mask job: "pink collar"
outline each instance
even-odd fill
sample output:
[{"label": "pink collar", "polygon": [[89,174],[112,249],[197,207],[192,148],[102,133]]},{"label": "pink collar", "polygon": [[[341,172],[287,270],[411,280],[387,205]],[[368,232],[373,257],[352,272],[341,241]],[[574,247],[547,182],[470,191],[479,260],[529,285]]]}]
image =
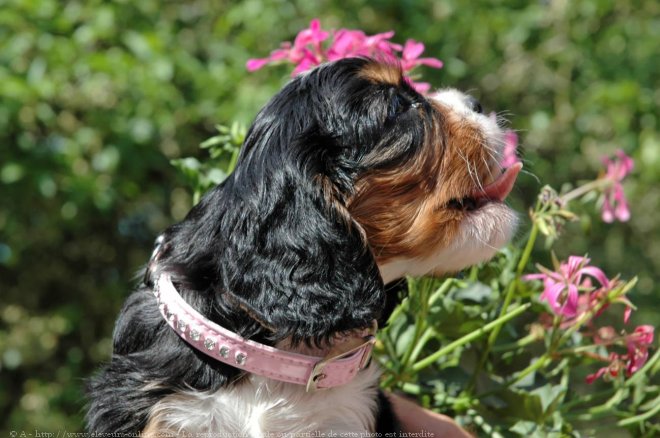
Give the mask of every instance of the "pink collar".
[{"label": "pink collar", "polygon": [[154,293],[158,301],[161,313],[167,322],[183,340],[201,352],[212,358],[242,370],[284,382],[306,385],[307,391],[329,388],[344,385],[353,379],[357,373],[367,365],[375,339],[377,322],[366,337],[349,337],[332,348],[325,357],[310,356],[286,351],[245,339],[209,320],[194,309],[180,296],[167,273],[161,273],[155,284]]}]

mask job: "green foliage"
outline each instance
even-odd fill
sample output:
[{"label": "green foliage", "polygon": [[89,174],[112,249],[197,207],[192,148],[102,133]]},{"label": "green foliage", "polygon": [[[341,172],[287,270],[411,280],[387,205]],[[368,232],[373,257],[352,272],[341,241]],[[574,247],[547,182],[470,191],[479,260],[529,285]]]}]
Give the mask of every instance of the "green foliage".
[{"label": "green foliage", "polygon": [[[538,300],[538,294],[516,280],[516,307],[503,313],[502,304],[511,285],[511,272],[524,254],[508,250],[486,265],[472,269],[467,279],[409,279],[409,295],[395,311],[387,327],[379,335],[378,356],[384,371],[383,387],[401,391],[416,397],[428,407],[456,417],[461,423],[486,436],[583,436],[598,436],[618,426],[648,436],[659,428],[651,419],[658,411],[656,402],[660,393],[657,378],[660,367],[660,352],[656,352],[643,369],[628,380],[620,378],[597,389],[584,384],[581,379],[597,364],[579,353],[588,349],[573,328],[556,330],[545,326],[537,319],[546,309]],[[500,336],[490,337],[499,326],[506,329]],[[632,282],[617,293],[624,293],[632,287]],[[489,359],[480,361],[490,352]]]},{"label": "green foliage", "polygon": [[193,157],[184,158],[171,160],[171,164],[186,178],[187,184],[193,189],[193,204],[198,203],[202,194],[212,187],[221,183],[234,168],[238,159],[240,148],[245,138],[246,128],[238,122],[234,122],[231,127],[220,125],[216,126],[219,134],[201,143],[200,147],[208,150],[210,158],[202,162]]},{"label": "green foliage", "polygon": [[[244,67],[247,58],[266,56],[278,41],[289,40],[314,17],[320,17],[324,27],[361,28],[370,34],[395,29],[397,43],[411,37],[426,43],[428,55],[442,58],[446,67],[423,77],[437,86],[453,86],[473,91],[487,108],[510,111],[513,128],[520,131],[528,174],[520,178],[517,205],[521,212],[534,203],[540,182],[556,187],[591,176],[600,166],[599,157],[621,146],[636,159],[635,179],[627,188],[632,207],[631,222],[613,227],[591,219],[593,204],[573,208],[579,220],[565,225],[565,236],[554,246],[559,255],[591,253],[606,271],[638,276],[636,321],[658,325],[660,254],[657,212],[660,208],[660,138],[657,130],[660,81],[656,63],[660,7],[656,1],[505,2],[475,1],[412,2],[351,0],[347,2],[193,0],[188,2],[9,0],[0,9],[0,280],[0,431],[13,429],[74,430],[82,429],[83,379],[109,357],[112,323],[133,282],[134,273],[147,259],[153,238],[167,225],[182,218],[204,189],[225,176],[218,171],[231,165],[242,131],[262,104],[284,83],[289,72],[283,68],[247,74]],[[507,409],[530,413],[510,427],[533,436],[549,430],[568,430],[555,413],[567,414],[580,404],[544,402],[549,396],[509,392],[488,400],[476,404],[459,389],[472,379],[462,361],[476,362],[479,343],[499,329],[451,350],[429,370],[419,371],[421,400],[436,408],[459,414],[486,434],[496,433]],[[462,280],[453,280],[428,309],[440,329],[405,360],[412,363],[460,339],[480,324],[496,320],[504,286],[511,283],[517,254],[514,250]],[[649,399],[659,384],[641,378],[613,394],[606,389],[571,388],[604,402],[627,391],[633,400],[622,409],[648,416],[646,422],[620,423],[634,434],[652,436],[658,402]],[[503,348],[524,330],[525,314],[504,327],[492,351],[502,352],[500,361],[486,363],[504,376],[523,368],[530,358]],[[577,418],[585,430],[594,425],[611,425],[612,411],[587,412],[593,420]],[[239,122],[208,145],[211,159],[197,145],[214,135],[214,125]],[[424,334],[415,319],[406,319],[410,326],[392,324],[412,340]],[[397,354],[407,351],[408,340],[396,337]],[[403,389],[412,392],[414,383],[404,374]],[[443,286],[425,285],[430,296]],[[545,264],[540,247],[532,257]],[[516,292],[522,297],[533,292],[524,288]],[[406,368],[387,368],[394,376]],[[174,159],[182,173],[169,165]],[[472,385],[484,391],[480,380]]]}]

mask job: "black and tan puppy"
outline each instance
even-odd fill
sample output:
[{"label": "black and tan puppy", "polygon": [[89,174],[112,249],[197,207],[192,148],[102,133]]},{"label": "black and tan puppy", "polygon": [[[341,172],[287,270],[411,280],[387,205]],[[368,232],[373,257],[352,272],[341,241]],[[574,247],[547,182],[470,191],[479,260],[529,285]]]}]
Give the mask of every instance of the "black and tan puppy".
[{"label": "black and tan puppy", "polygon": [[[90,384],[89,430],[100,432],[218,432],[247,436],[317,431],[386,432],[397,426],[385,420],[386,403],[378,391],[378,368],[367,362],[370,326],[387,318],[392,303],[384,285],[405,275],[451,273],[489,258],[513,235],[516,215],[502,203],[512,187],[520,166],[502,170],[498,164],[503,146],[503,132],[473,98],[450,89],[425,97],[411,89],[398,67],[356,57],[326,64],[293,79],[260,111],[247,135],[236,170],[224,183],[209,192],[183,221],[162,233],[146,273],[145,283],[128,298],[115,327],[113,359]],[[308,364],[313,364],[301,381],[282,363]]]}]

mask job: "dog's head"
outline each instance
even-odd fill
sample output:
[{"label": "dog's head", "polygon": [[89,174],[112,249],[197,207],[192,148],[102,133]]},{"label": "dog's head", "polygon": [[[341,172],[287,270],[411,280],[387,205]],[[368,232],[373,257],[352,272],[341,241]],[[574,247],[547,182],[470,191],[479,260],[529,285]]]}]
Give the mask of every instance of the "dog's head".
[{"label": "dog's head", "polygon": [[222,185],[211,191],[183,222],[166,231],[157,269],[167,269],[177,276],[185,298],[209,317],[246,336],[268,339],[318,339],[340,332],[368,326],[381,313],[385,297],[383,284],[407,274],[448,273],[487,259],[512,236],[516,217],[502,202],[510,190],[520,167],[504,171],[498,164],[503,146],[503,132],[472,97],[448,89],[426,98],[414,91],[395,66],[358,58],[329,63],[295,78],[263,108],[248,132],[236,170]]},{"label": "dog's head", "polygon": [[[517,164],[505,170],[500,166],[503,143],[503,132],[492,117],[484,115],[480,103],[472,97],[452,89],[440,90],[427,98],[411,93],[404,82],[391,88],[392,98],[390,105],[400,105],[400,93],[408,96],[396,119],[399,140],[388,145],[394,150],[405,151],[416,150],[409,160],[401,159],[382,169],[368,170],[357,179],[355,194],[349,202],[349,210],[365,230],[385,282],[407,275],[443,274],[457,272],[466,267],[489,259],[512,237],[518,218],[503,202],[511,190],[522,165]],[[406,133],[423,127],[423,137],[411,142]]]}]

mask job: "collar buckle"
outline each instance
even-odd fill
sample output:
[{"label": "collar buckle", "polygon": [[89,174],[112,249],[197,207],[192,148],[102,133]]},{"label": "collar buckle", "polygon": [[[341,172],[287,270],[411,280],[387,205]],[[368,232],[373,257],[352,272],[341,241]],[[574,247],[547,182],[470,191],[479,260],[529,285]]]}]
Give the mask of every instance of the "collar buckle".
[{"label": "collar buckle", "polygon": [[332,347],[328,353],[319,361],[314,365],[307,381],[306,388],[306,392],[313,392],[319,389],[324,389],[317,386],[326,376],[323,372],[326,366],[331,363],[360,353],[362,356],[358,365],[358,371],[364,369],[369,364],[373,347],[376,341],[375,335],[378,328],[377,320],[374,320],[371,327],[366,335],[362,337],[353,337],[346,341]]}]

